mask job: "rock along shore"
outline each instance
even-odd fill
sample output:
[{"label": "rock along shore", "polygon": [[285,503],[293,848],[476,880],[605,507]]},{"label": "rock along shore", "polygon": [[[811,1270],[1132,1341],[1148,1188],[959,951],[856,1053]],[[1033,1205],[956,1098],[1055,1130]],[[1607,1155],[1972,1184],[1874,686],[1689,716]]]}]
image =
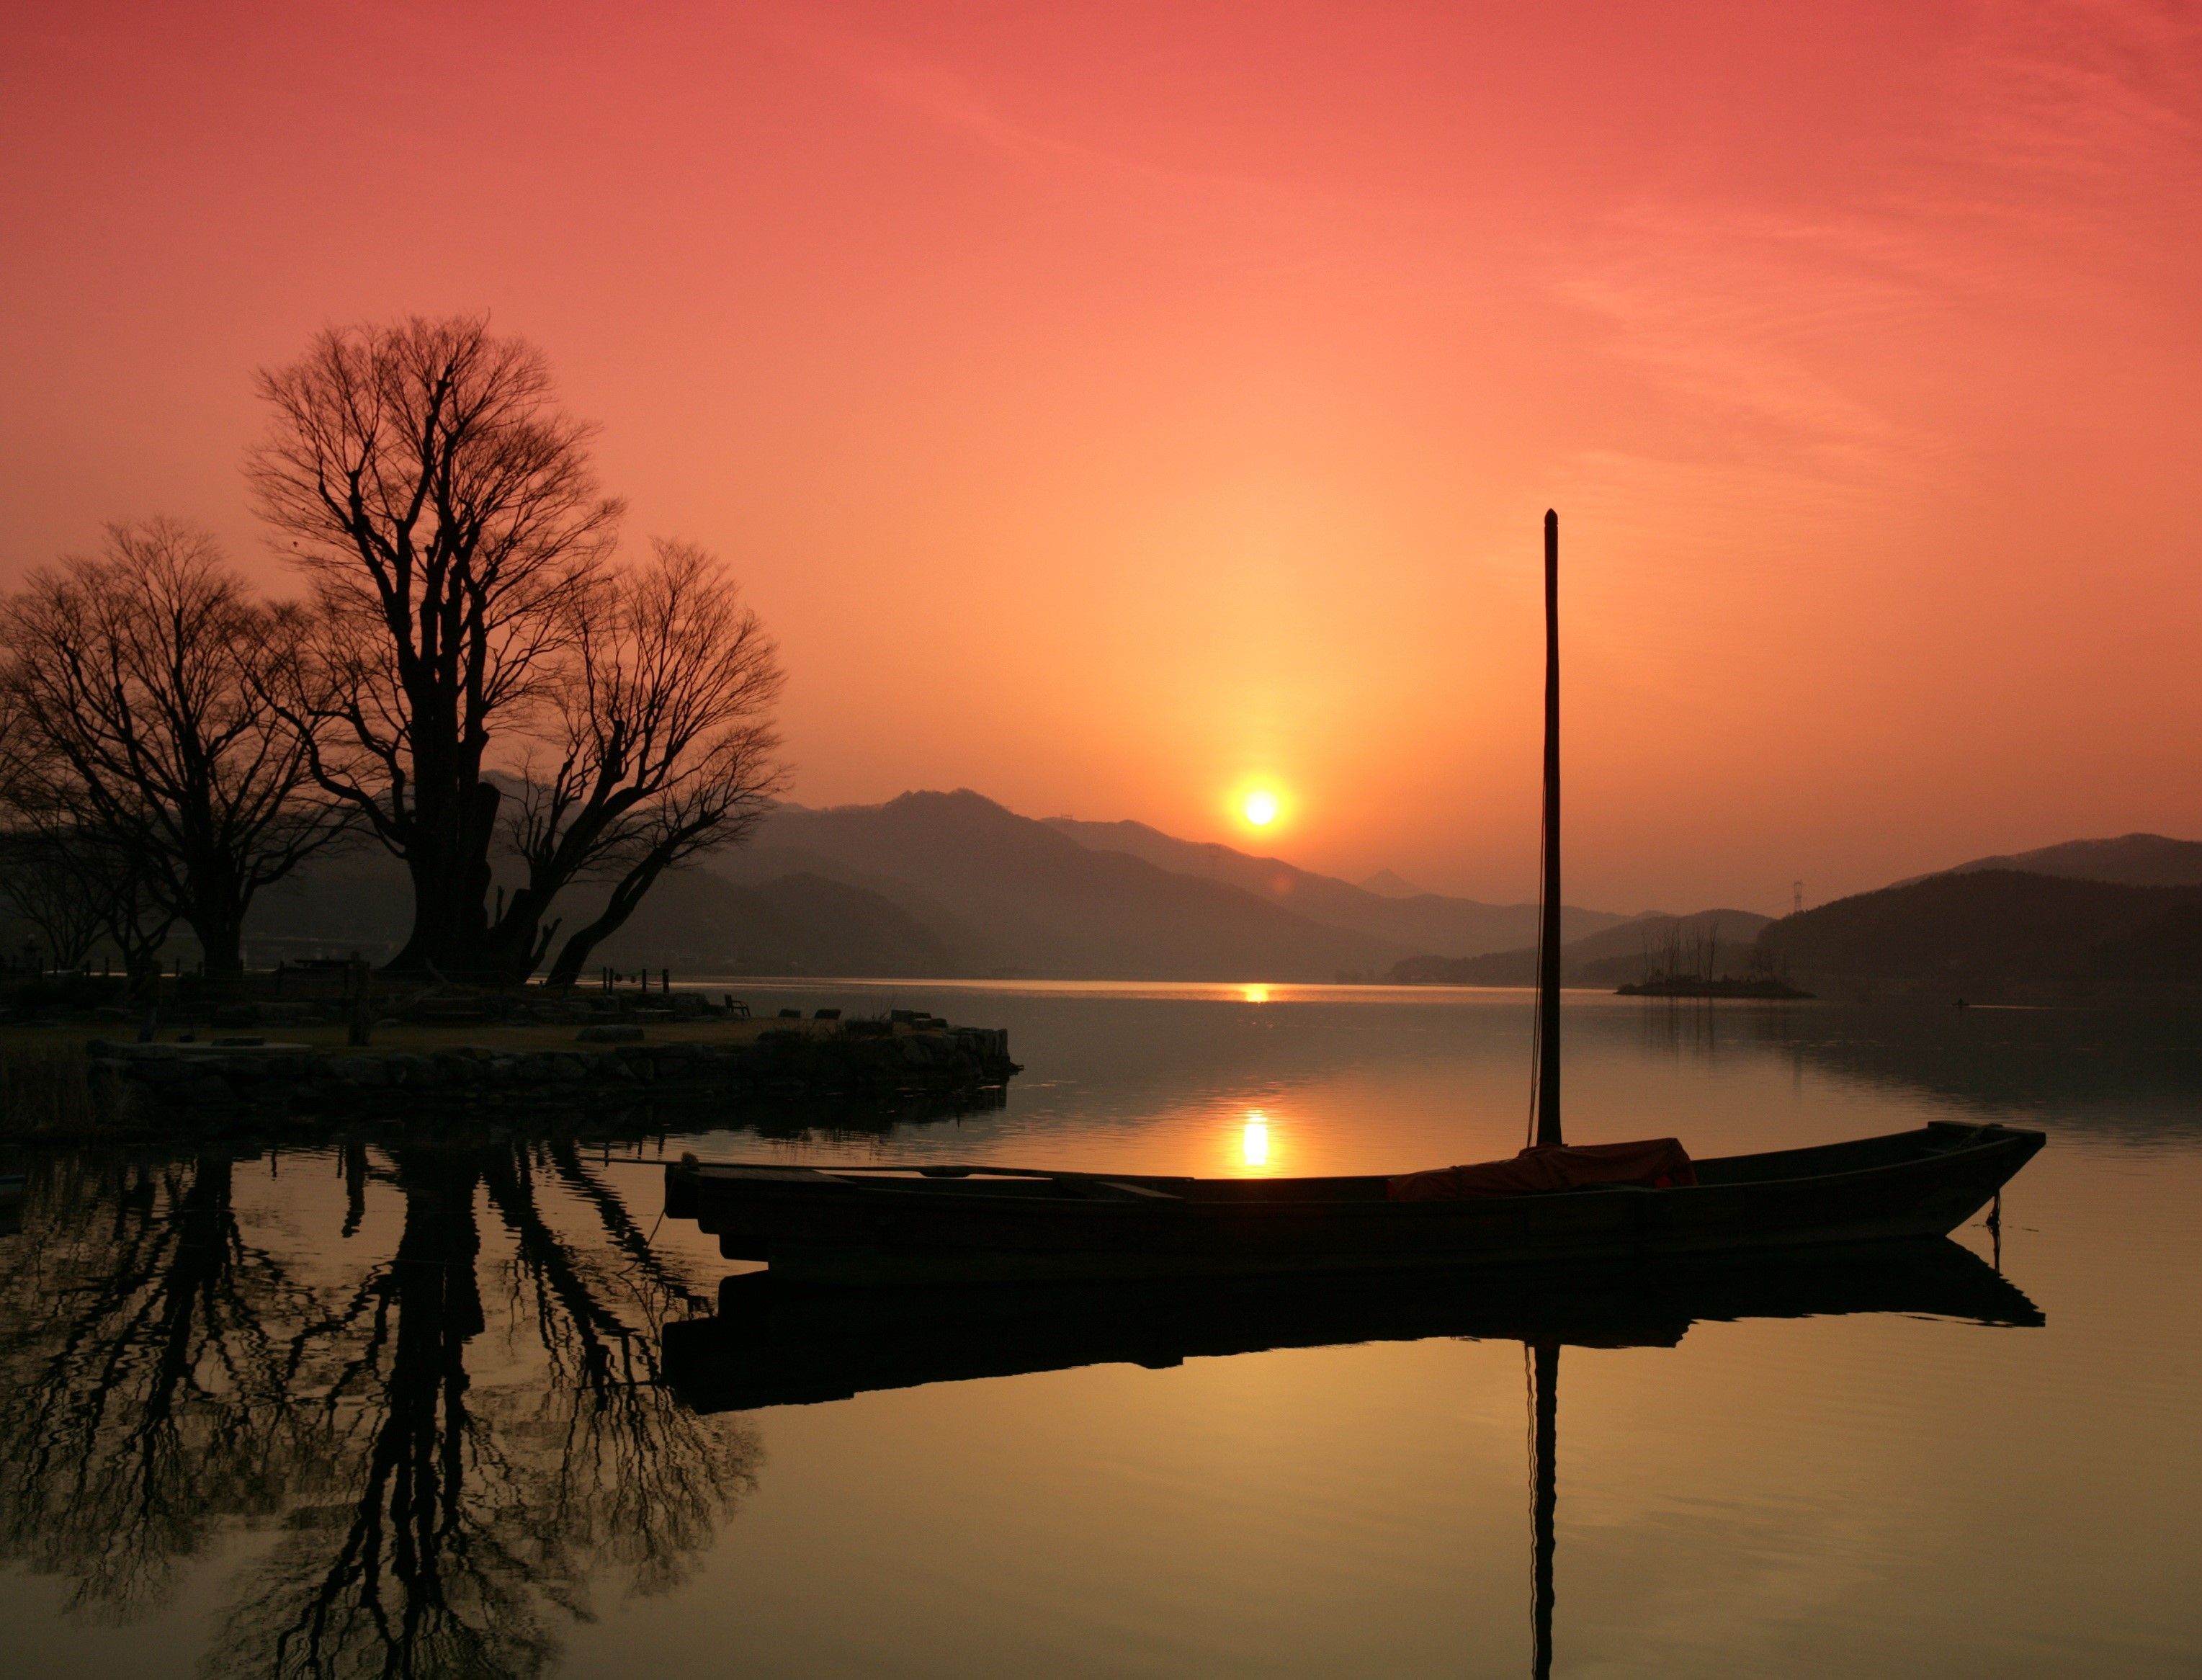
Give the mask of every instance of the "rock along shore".
[{"label": "rock along shore", "polygon": [[1006,1029],[951,1026],[936,1019],[917,1023],[851,1023],[837,1031],[768,1027],[743,1041],[650,1040],[643,1028],[592,1028],[571,1046],[462,1045],[400,1050],[342,1049],[253,1040],[139,1044],[95,1039],[85,1047],[96,1076],[119,1081],[155,1112],[184,1117],[248,1111],[256,1117],[290,1119],[540,1106],[627,1108],[638,1103],[698,1099],[849,1099],[974,1095],[1021,1070],[1009,1057]]}]

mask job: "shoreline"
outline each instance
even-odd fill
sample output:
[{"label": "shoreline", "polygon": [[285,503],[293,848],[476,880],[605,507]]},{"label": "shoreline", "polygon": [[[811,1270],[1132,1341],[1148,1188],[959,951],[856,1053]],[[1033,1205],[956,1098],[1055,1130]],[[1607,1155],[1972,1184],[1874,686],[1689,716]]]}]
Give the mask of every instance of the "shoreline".
[{"label": "shoreline", "polygon": [[916,1018],[893,1021],[779,1018],[619,1023],[586,1027],[397,1024],[378,1029],[369,1047],[342,1045],[343,1027],[324,1022],[276,1029],[284,1036],[211,1029],[145,1043],[80,1035],[66,1029],[19,1029],[0,1040],[0,1068],[6,1075],[3,1136],[8,1142],[154,1141],[186,1133],[311,1135],[361,1123],[428,1124],[542,1115],[589,1117],[647,1114],[652,1125],[733,1111],[753,1119],[788,1112],[835,1118],[850,1130],[891,1124],[914,1108],[940,1115],[998,1105],[1019,1066],[1010,1057],[1005,1029],[956,1026],[939,1017],[904,1011]]}]

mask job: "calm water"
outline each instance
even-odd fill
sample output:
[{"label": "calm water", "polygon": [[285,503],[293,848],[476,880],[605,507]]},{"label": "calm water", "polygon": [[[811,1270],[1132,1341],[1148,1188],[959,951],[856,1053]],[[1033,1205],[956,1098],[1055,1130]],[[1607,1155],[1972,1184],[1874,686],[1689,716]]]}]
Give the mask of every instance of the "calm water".
[{"label": "calm water", "polygon": [[[659,1325],[711,1311],[725,1265],[692,1226],[657,1220],[656,1141],[581,1146],[512,1136],[239,1154],[43,1158],[19,1230],[0,1239],[0,1610],[12,1672],[46,1675],[1513,1675],[1529,1669],[1531,1563],[1524,1348],[1516,1341],[1433,1338],[1039,1372],[738,1413],[697,1412],[656,1382]],[[2193,1020],[2081,1012],[1673,1006],[1581,995],[1568,1005],[1569,1127],[1583,1141],[1674,1131],[1702,1154],[1825,1141],[1952,1117],[2007,1117],[2047,1128],[2052,1141],[2006,1196],[2000,1264],[2046,1322],[2017,1328],[1909,1311],[1694,1323],[1674,1346],[1567,1347],[1559,1361],[1555,1673],[1587,1675],[2186,1675],[2202,1671],[2202,1033]],[[666,1141],[710,1157],[974,1159],[1221,1174],[1391,1170],[1510,1152],[1526,1123],[1527,998],[1320,988],[753,987],[757,1003],[917,1004],[1010,1029],[1026,1073],[1001,1111],[874,1134],[792,1138],[732,1130]]]}]

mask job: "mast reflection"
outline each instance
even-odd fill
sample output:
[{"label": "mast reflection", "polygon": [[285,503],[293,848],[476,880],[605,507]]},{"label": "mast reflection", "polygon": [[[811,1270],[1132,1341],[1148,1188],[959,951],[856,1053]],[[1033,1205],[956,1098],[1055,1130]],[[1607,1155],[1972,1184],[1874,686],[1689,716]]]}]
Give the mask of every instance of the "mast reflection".
[{"label": "mast reflection", "polygon": [[1548,1680],[1551,1669],[1557,1494],[1557,1388],[1560,1347],[1556,1342],[1526,1348],[1530,1370],[1532,1516],[1532,1672],[1536,1680]]}]

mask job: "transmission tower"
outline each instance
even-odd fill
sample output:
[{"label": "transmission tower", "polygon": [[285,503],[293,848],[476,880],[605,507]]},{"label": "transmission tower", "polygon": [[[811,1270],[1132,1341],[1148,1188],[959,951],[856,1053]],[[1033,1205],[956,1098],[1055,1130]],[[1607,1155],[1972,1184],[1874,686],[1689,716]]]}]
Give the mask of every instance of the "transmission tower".
[{"label": "transmission tower", "polygon": [[1804,907],[1803,881],[1798,880],[1793,882],[1793,914],[1801,914]]}]

